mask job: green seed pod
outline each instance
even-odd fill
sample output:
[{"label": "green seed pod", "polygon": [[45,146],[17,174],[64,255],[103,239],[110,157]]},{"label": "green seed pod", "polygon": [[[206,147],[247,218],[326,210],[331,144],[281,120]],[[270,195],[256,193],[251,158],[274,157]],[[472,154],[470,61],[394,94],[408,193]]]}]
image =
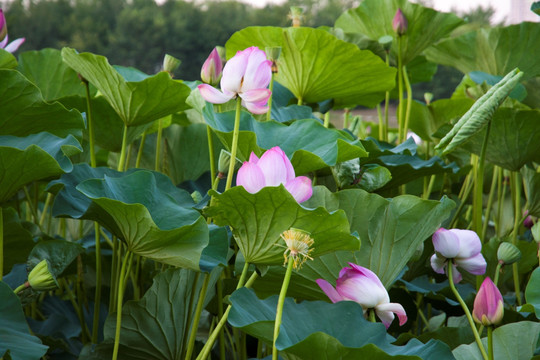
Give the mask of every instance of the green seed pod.
[{"label": "green seed pod", "polygon": [[44,259],[34,267],[28,276],[28,282],[30,286],[36,291],[45,291],[54,289],[58,287],[57,281],[55,277],[50,270],[50,266],[48,260]]},{"label": "green seed pod", "polygon": [[[222,174],[226,175],[228,174],[231,158],[231,153],[223,149],[222,149],[220,153],[218,164],[218,172]],[[235,170],[242,164],[237,159],[235,166]]]},{"label": "green seed pod", "polygon": [[502,242],[499,247],[497,253],[497,257],[499,261],[505,265],[509,265],[514,263],[520,260],[521,256],[521,252],[516,246],[508,242]]},{"label": "green seed pod", "polygon": [[167,72],[172,75],[176,69],[180,66],[181,62],[182,61],[166,53],[163,62],[163,70]]}]

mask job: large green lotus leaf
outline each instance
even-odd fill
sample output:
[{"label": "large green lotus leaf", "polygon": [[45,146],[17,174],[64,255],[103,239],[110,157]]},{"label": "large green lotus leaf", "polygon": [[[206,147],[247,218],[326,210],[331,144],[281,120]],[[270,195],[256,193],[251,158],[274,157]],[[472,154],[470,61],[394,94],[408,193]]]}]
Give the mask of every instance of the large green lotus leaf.
[{"label": "large green lotus leaf", "polygon": [[120,177],[109,177],[104,174],[104,179],[90,179],[79,184],[76,189],[92,200],[94,206],[90,206],[84,217],[98,222],[121,239],[126,242],[128,249],[134,253],[170,265],[198,270],[202,251],[208,243],[209,231],[205,220],[197,211],[191,208],[195,205],[189,193],[175,187],[169,179],[161,173],[140,170]]},{"label": "large green lotus leaf", "polygon": [[49,48],[38,51],[30,51],[24,52],[19,55],[19,64],[17,69],[29,80],[33,83],[40,89],[44,99],[49,102],[55,100],[68,96],[77,95],[82,97],[86,97],[85,87],[78,77],[76,72],[65,64],[62,60],[61,51]]},{"label": "large green lotus leaf", "polygon": [[87,53],[78,54],[74,49],[64,48],[62,52],[63,60],[72,68],[79,73],[97,88],[107,100],[127,126],[132,126],[145,124],[185,109],[188,107],[185,102],[190,93],[189,87],[181,82],[171,79],[167,72],[162,72],[138,82],[128,82],[110,65],[105,57]]},{"label": "large green lotus leaf", "polygon": [[378,57],[369,51],[361,50],[353,44],[338,39],[324,30],[309,28],[248,27],[235,33],[226,43],[227,53],[229,57],[250,46],[257,46],[262,49],[268,46],[281,46],[282,50],[278,63],[280,69],[275,79],[286,87],[299,99],[307,103],[314,103],[334,98],[334,106],[340,107],[354,105],[376,106],[384,97],[384,92],[392,89],[395,85],[395,69],[388,66]]},{"label": "large green lotus leaf", "polygon": [[408,138],[405,142],[397,146],[379,141],[371,138],[362,141],[364,148],[369,152],[369,156],[365,158],[361,158],[361,165],[375,164],[383,166],[390,170],[392,178],[389,182],[377,191],[383,191],[394,188],[425,176],[448,173],[456,173],[460,170],[455,163],[446,164],[440,157],[434,156],[426,161],[416,154],[417,146],[412,138]]},{"label": "large green lotus leaf", "polygon": [[443,38],[449,36],[454,29],[463,24],[463,20],[452,14],[439,12],[405,0],[363,0],[358,8],[349,10],[341,15],[335,23],[335,27],[342,29],[346,32],[363,34],[373,40],[377,40],[383,36],[389,35],[394,37],[391,50],[392,54],[396,58],[398,42],[392,27],[392,21],[399,7],[408,21],[408,29],[402,37],[402,57],[404,65],[406,65],[428,48]]},{"label": "large green lotus leaf", "polygon": [[[491,129],[489,135],[486,153],[486,160],[492,163],[512,171],[518,171],[526,163],[532,161],[540,161],[540,121],[540,110],[520,110],[508,108],[501,108],[495,112],[491,122]],[[465,143],[461,147],[476,154],[480,154],[486,130],[484,129],[472,137]]]},{"label": "large green lotus leaf", "polygon": [[60,277],[64,271],[80,254],[84,253],[84,249],[80,244],[64,240],[55,239],[38,242],[34,247],[28,256],[27,264],[27,268],[30,269],[34,268],[38,263],[45,259],[49,262],[49,268],[52,274],[56,277]]},{"label": "large green lotus leaf", "polygon": [[[537,318],[540,319],[540,269],[538,266],[533,272],[530,278],[525,291],[525,296],[527,303],[524,307],[526,307],[528,312],[530,310],[534,311]],[[524,309],[519,310],[524,312]]]},{"label": "large green lotus leaf", "polygon": [[14,264],[25,263],[29,252],[30,252],[35,244],[32,238],[32,234],[24,227],[19,218],[15,209],[12,208],[2,209],[3,230],[4,242],[3,247],[4,255],[3,274],[8,274]]},{"label": "large green lotus leaf", "polygon": [[14,70],[0,70],[0,135],[5,135],[24,136],[45,131],[64,137],[73,132],[73,129],[79,129],[84,128],[84,122],[80,113],[76,110],[67,110],[64,106],[57,102],[50,104],[45,102],[39,89],[19,72]]},{"label": "large green lotus leaf", "polygon": [[68,157],[83,150],[77,140],[71,135],[65,138],[60,138],[54,135],[43,132],[21,138],[13,136],[0,136],[0,172],[2,175],[0,178],[0,203],[4,202],[12,196],[24,185],[33,181],[55,177],[72,170],[73,165]]},{"label": "large green lotus leaf", "polygon": [[[396,346],[391,344],[395,339],[388,335],[384,326],[380,323],[374,324],[364,319],[362,307],[355,302],[345,301],[333,304],[317,301],[304,301],[298,304],[291,298],[285,298],[282,321],[276,347],[284,355],[295,356],[299,359],[431,359],[453,359],[450,349],[443,342],[431,340],[425,345],[414,339],[404,346]],[[232,307],[228,320],[231,325],[241,329],[247,333],[271,344],[273,339],[273,329],[278,297],[274,296],[263,300],[259,299],[251,289],[241,288],[233,293],[230,298]]]},{"label": "large green lotus leaf", "polygon": [[[122,313],[119,359],[168,360],[183,360],[185,356],[185,348],[191,327],[192,315],[195,311],[198,297],[204,280],[203,276],[186,269],[170,269],[157,275],[153,280],[153,284],[140,301],[130,301],[124,305]],[[98,359],[109,360],[111,358],[116,326],[116,314],[108,317],[104,329],[105,342],[93,349],[89,346],[83,350],[79,359],[83,360]],[[205,306],[214,297],[214,286],[222,269],[218,267],[210,274],[205,276],[210,276],[208,290],[204,302]]]},{"label": "large green lotus leaf", "polygon": [[0,69],[13,69],[17,67],[17,61],[15,57],[10,53],[3,49],[0,49]]},{"label": "large green lotus leaf", "polygon": [[0,317],[3,321],[0,321],[0,359],[9,351],[9,358],[15,360],[33,360],[41,358],[47,351],[48,347],[42,344],[41,340],[37,337],[31,334],[23,312],[19,298],[7,284],[0,281],[0,299],[2,299],[0,307]]},{"label": "large green lotus leaf", "polygon": [[[252,151],[259,156],[267,149],[278,146],[289,156],[297,174],[303,174],[308,172],[335,165],[337,163],[368,155],[360,143],[344,131],[326,128],[318,121],[314,119],[308,119],[298,120],[288,125],[274,121],[258,122],[246,112],[242,112],[241,117],[239,143],[237,157],[243,161],[247,161]],[[230,150],[232,139],[235,112],[214,113],[211,107],[207,106],[203,113],[206,121],[214,130],[226,148]]]},{"label": "large green lotus leaf", "polygon": [[521,172],[524,179],[525,191],[525,195],[527,200],[529,215],[540,217],[540,173],[531,168],[527,166],[522,168]]},{"label": "large green lotus leaf", "polygon": [[518,68],[525,73],[523,80],[540,75],[540,64],[537,60],[537,55],[540,51],[540,44],[537,40],[540,36],[540,23],[524,22],[520,24],[503,27],[495,27],[481,28],[475,31],[467,33],[457,37],[445,40],[426,50],[426,55],[429,60],[440,64],[454,67],[464,73],[468,73],[472,71],[482,71],[489,74],[504,76],[512,70]]},{"label": "large green lotus leaf", "polygon": [[[533,357],[537,344],[540,332],[540,323],[524,321],[504,325],[497,328],[493,331],[493,351],[495,360],[529,360]],[[462,345],[453,350],[453,354],[457,360],[479,360],[483,359],[478,349],[477,345],[474,341],[471,345]],[[483,338],[482,341],[485,349],[487,349],[487,338]]]},{"label": "large green lotus leaf", "polygon": [[[333,194],[325,187],[317,186],[311,199],[302,204],[307,207],[324,207],[329,211],[344,210],[351,226],[351,230],[358,233],[362,242],[362,250],[354,252],[340,251],[325,255],[305,263],[300,271],[293,273],[289,290],[291,296],[306,299],[328,299],[314,281],[323,278],[334,285],[340,270],[352,262],[368,268],[375,272],[388,289],[414,254],[419,245],[435,232],[449,215],[455,203],[444,196],[440,201],[426,200],[410,195],[403,195],[390,199],[359,189],[348,189]],[[283,269],[273,266],[267,274],[256,282],[254,288],[265,293],[276,293],[280,288],[274,284],[279,284],[283,275]]]},{"label": "large green lotus leaf", "polygon": [[214,220],[216,224],[222,226],[227,225],[231,227],[236,242],[246,261],[253,264],[268,265],[282,264],[285,242],[279,237],[283,232],[292,228],[300,229],[309,232],[314,240],[312,257],[316,257],[326,253],[342,250],[357,250],[361,247],[358,238],[350,234],[348,223],[344,211],[336,211],[329,213],[325,208],[308,209],[298,204],[292,196],[282,185],[278,187],[266,187],[254,194],[250,194],[241,186],[234,187],[223,193],[212,192],[214,204],[206,209],[205,213]]}]

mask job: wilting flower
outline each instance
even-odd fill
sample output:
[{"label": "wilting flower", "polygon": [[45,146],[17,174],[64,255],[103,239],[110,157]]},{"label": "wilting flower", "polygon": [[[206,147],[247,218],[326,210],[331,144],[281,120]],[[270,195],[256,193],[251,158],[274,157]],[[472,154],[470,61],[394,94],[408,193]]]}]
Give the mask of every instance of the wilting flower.
[{"label": "wilting flower", "polygon": [[401,9],[398,8],[392,22],[392,26],[394,31],[400,36],[404,34],[407,30],[408,26],[408,23],[406,18]]},{"label": "wilting flower", "polygon": [[265,52],[255,47],[250,48],[240,51],[232,58],[228,61],[223,69],[222,77],[220,83],[222,92],[207,84],[202,84],[198,86],[200,93],[205,100],[215,104],[220,104],[225,103],[239,95],[242,99],[242,105],[255,114],[261,114],[265,113],[269,110],[267,103],[271,93],[267,88],[271,79],[271,61],[267,60]]},{"label": "wilting flower", "polygon": [[201,78],[203,82],[211,85],[216,86],[219,82],[221,78],[222,74],[223,66],[222,61],[217,48],[214,48],[204,63],[201,70]]},{"label": "wilting flower", "polygon": [[285,187],[299,203],[303,202],[309,199],[312,195],[311,179],[307,177],[303,176],[296,177],[293,166],[283,151],[277,146],[267,150],[259,159],[252,151],[249,161],[244,163],[237,173],[237,177],[236,184],[244,187],[249,192],[254,194],[266,186],[278,186],[283,183]]},{"label": "wilting flower", "polygon": [[7,25],[5,17],[2,9],[0,9],[0,48],[1,48],[11,53],[15,52],[24,42],[26,38],[19,38],[15,40],[8,44],[8,38]]},{"label": "wilting flower", "polygon": [[31,271],[28,276],[28,282],[30,286],[36,291],[45,291],[54,289],[59,286],[55,277],[51,272],[49,263],[45,258],[35,266]]},{"label": "wilting flower", "polygon": [[431,265],[434,271],[441,274],[445,273],[447,269],[447,264],[450,260],[453,268],[452,270],[454,283],[458,283],[462,278],[461,274],[457,270],[457,266],[475,275],[481,275],[485,273],[487,264],[481,253],[481,242],[477,234],[473,231],[468,230],[452,229],[449,230],[441,228],[434,233],[432,240],[436,252],[431,258]]},{"label": "wilting flower", "polygon": [[504,308],[503,299],[501,294],[497,287],[489,277],[486,277],[483,282],[476,296],[474,303],[473,314],[472,312],[473,317],[476,322],[485,326],[495,325],[501,322],[504,314]]},{"label": "wilting flower", "polygon": [[316,280],[317,283],[333,303],[341,301],[354,301],[360,304],[364,310],[364,315],[368,309],[373,309],[384,325],[388,328],[395,317],[394,313],[398,316],[400,325],[402,325],[408,320],[404,309],[402,305],[397,303],[390,303],[389,296],[385,288],[375,273],[368,269],[353,263],[349,263],[350,267],[346,267],[341,270],[335,288],[326,280],[320,279]]},{"label": "wilting flower", "polygon": [[284,255],[284,266],[288,262],[290,257],[294,263],[292,268],[300,269],[303,263],[308,259],[313,260],[313,258],[309,255],[315,250],[311,246],[313,245],[314,241],[308,232],[301,230],[292,228],[284,232],[280,236],[286,243]]}]

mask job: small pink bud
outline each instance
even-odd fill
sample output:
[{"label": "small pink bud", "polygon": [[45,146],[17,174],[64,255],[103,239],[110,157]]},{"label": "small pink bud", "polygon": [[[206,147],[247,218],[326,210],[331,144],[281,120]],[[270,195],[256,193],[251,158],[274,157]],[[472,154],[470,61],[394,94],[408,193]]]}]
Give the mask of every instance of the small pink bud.
[{"label": "small pink bud", "polygon": [[7,26],[5,17],[2,9],[0,9],[0,41],[4,40],[6,38],[7,32]]},{"label": "small pink bud", "polygon": [[392,24],[393,29],[399,36],[404,35],[407,30],[408,26],[408,22],[401,9],[398,8],[398,9],[393,19]]},{"label": "small pink bud", "polygon": [[524,227],[529,229],[533,227],[534,223],[534,222],[531,216],[529,215],[528,214],[528,210],[526,210],[524,214],[526,217],[524,221],[523,222]]},{"label": "small pink bud", "polygon": [[201,70],[201,78],[203,82],[211,85],[216,86],[219,82],[221,78],[223,67],[222,62],[217,49],[215,47],[209,56],[204,63]]},{"label": "small pink bud", "polygon": [[481,285],[474,302],[473,317],[476,322],[485,326],[495,325],[501,322],[504,314],[504,308],[503,299],[501,294],[497,287],[489,277],[486,277]]}]

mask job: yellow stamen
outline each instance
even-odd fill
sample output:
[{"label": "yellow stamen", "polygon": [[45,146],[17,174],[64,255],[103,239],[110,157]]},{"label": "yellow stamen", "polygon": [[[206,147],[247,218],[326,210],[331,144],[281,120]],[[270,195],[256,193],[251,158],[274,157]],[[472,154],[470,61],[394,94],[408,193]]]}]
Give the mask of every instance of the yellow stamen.
[{"label": "yellow stamen", "polygon": [[303,263],[308,259],[313,260],[313,259],[310,255],[314,249],[310,247],[314,242],[309,233],[302,230],[292,228],[284,232],[280,235],[287,245],[284,254],[284,265],[288,263],[289,257],[294,261],[293,267],[296,269],[300,269]]}]

